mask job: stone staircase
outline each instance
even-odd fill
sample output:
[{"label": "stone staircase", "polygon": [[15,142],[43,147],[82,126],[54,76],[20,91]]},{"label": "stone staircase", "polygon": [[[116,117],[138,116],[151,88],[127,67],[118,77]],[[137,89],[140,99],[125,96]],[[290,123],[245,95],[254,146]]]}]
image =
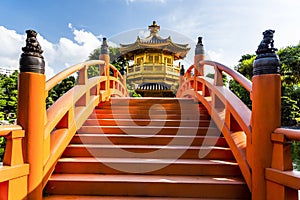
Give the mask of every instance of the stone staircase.
[{"label": "stone staircase", "polygon": [[250,199],[250,193],[229,147],[219,131],[215,126],[203,105],[196,103],[190,99],[164,98],[112,98],[110,102],[100,103],[85,123],[77,132],[57,164],[54,172],[44,190],[44,199],[159,199]]}]

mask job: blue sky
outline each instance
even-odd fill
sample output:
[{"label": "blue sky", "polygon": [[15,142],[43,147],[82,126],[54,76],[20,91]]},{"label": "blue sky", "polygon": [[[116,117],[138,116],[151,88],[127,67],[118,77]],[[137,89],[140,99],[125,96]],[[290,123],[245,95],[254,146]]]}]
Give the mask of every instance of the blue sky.
[{"label": "blue sky", "polygon": [[[300,14],[300,0],[253,0],[249,1],[237,0],[89,0],[85,1],[79,0],[34,0],[30,1],[14,0],[1,0],[0,7],[0,67],[18,67],[18,60],[25,42],[25,29],[33,29],[39,32],[39,40],[43,48],[47,66],[46,71],[48,78],[69,66],[85,60],[91,51],[101,45],[101,38],[104,36],[112,40],[131,30],[145,30],[155,19],[160,26],[162,30],[171,30],[188,38],[195,43],[198,36],[203,36],[207,58],[215,60],[231,67],[237,64],[241,55],[248,53],[254,53],[262,37],[262,32],[267,29],[275,29],[275,46],[279,48],[298,44],[300,40],[300,28],[299,24]],[[138,33],[131,32],[123,42],[134,41]],[[177,41],[172,37],[177,42],[182,43],[187,41]],[[194,48],[189,53],[193,54]],[[191,44],[192,49],[194,44]]]}]

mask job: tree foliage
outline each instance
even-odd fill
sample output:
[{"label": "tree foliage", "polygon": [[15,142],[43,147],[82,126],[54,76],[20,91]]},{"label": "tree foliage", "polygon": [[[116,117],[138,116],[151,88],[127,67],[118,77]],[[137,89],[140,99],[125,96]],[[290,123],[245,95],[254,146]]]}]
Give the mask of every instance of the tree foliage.
[{"label": "tree foliage", "polygon": [[[120,52],[118,48],[110,47],[109,48],[110,63],[114,66],[120,71],[122,70],[122,65],[126,66],[128,63],[128,61],[124,59]],[[88,77],[92,77],[100,75],[99,74],[99,67],[97,66],[90,66],[88,70]],[[98,49],[94,49],[90,54],[88,58],[88,60],[98,60],[100,55],[100,48],[96,48]]]},{"label": "tree foliage", "polygon": [[5,150],[6,141],[4,137],[0,137],[0,163],[3,159],[3,158]]},{"label": "tree foliage", "polygon": [[0,74],[0,120],[6,120],[12,123],[13,122],[15,121],[16,117],[18,88],[18,71],[15,71],[14,73],[8,76],[6,75]]},{"label": "tree foliage", "polygon": [[295,46],[289,46],[278,51],[278,55],[280,59],[282,65],[281,69],[281,73],[283,84],[288,85],[300,84],[300,44],[299,44]]},{"label": "tree foliage", "polygon": [[282,125],[285,126],[292,126],[298,123],[296,119],[300,117],[299,107],[297,106],[297,102],[298,101],[294,100],[288,96],[282,96],[281,99],[281,117]]},{"label": "tree foliage", "polygon": [[48,92],[48,97],[46,99],[46,107],[48,108],[60,97],[73,87],[74,87],[75,83],[75,79],[74,76],[70,76],[62,81],[53,88]]},{"label": "tree foliage", "polygon": [[294,170],[295,169],[299,171],[300,171],[300,142],[294,141],[293,140],[291,147],[292,158],[294,166]]}]

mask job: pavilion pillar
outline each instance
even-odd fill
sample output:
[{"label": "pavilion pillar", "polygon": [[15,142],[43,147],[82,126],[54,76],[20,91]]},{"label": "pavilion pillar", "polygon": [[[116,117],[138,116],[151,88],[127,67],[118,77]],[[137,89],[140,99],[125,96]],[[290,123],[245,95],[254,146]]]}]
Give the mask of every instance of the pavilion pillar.
[{"label": "pavilion pillar", "polygon": [[28,199],[38,200],[42,198],[42,189],[43,191],[42,182],[43,176],[44,154],[44,127],[46,118],[45,87],[45,63],[42,54],[41,48],[36,38],[37,33],[32,30],[27,30],[26,46],[22,48],[23,52],[20,59],[20,68],[19,81],[18,98],[17,123],[25,130],[24,149],[24,157],[25,163],[29,163],[30,167],[28,179]]},{"label": "pavilion pillar", "polygon": [[276,31],[268,30],[263,33],[264,37],[257,50],[257,57],[254,62],[253,71],[251,99],[252,97],[252,115],[251,119],[252,133],[252,147],[253,151],[251,160],[253,160],[252,169],[252,200],[263,200],[267,199],[267,182],[265,179],[265,169],[271,167],[272,151],[272,145],[271,136],[273,131],[281,125],[280,117],[281,103],[281,88],[280,65],[279,59],[275,52],[277,50],[273,46],[273,33]]}]

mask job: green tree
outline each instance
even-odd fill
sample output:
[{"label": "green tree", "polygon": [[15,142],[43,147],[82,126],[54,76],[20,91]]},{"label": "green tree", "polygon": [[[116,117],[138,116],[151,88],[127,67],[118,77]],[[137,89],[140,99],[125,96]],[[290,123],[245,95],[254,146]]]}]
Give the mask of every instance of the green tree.
[{"label": "green tree", "polygon": [[75,86],[75,80],[74,76],[70,76],[63,80],[48,92],[48,97],[46,99],[46,107],[48,108],[59,98],[69,90]]},{"label": "green tree", "polygon": [[291,147],[292,159],[294,164],[294,168],[299,171],[300,171],[300,142],[293,141]]},{"label": "green tree", "polygon": [[[109,48],[110,63],[114,66],[120,71],[121,71],[122,67],[122,65],[126,66],[128,63],[129,62],[125,60],[121,54],[118,48],[110,47]],[[90,66],[88,70],[88,75],[89,79],[91,77],[98,76],[99,74],[99,67],[97,66]],[[100,48],[96,48],[98,49],[94,49],[93,52],[91,52],[88,58],[88,60],[98,60],[100,55]]]},{"label": "green tree", "polygon": [[17,103],[18,87],[17,85],[18,81],[18,71],[15,71],[14,73],[8,76],[6,75],[1,75],[0,84],[0,119],[2,120],[6,120],[10,122],[14,122],[16,118]]},{"label": "green tree", "polygon": [[281,99],[281,122],[283,126],[292,126],[297,124],[297,120],[296,119],[300,117],[299,107],[297,105],[297,101],[290,98],[291,97],[286,96],[282,96]]},{"label": "green tree", "polygon": [[4,137],[0,137],[0,162],[2,162],[5,150],[6,141]]},{"label": "green tree", "polygon": [[282,65],[281,69],[281,73],[282,81],[283,85],[292,85],[299,84],[300,82],[300,44],[299,44],[295,46],[289,46],[285,48],[280,49],[277,53],[280,59]]}]

